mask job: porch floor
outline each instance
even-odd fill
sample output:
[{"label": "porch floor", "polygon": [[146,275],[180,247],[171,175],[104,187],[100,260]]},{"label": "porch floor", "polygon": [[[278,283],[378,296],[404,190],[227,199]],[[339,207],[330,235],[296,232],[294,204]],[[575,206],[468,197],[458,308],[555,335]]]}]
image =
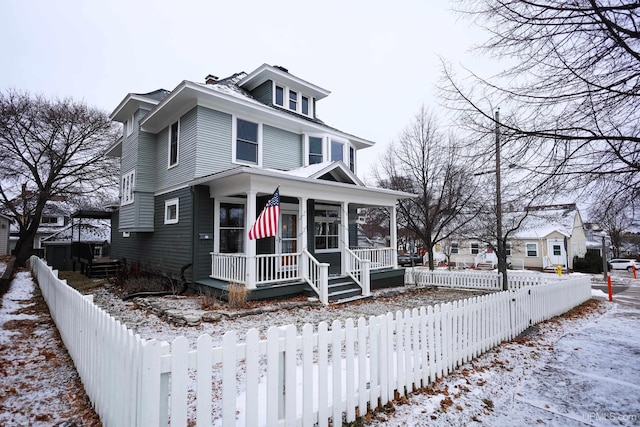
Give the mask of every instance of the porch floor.
[{"label": "porch floor", "polygon": [[[256,300],[278,298],[302,294],[306,286],[305,282],[299,281],[258,287],[250,291],[247,296],[247,300]],[[210,294],[217,296],[222,296],[228,294],[229,282],[219,280],[210,278],[202,278],[194,281],[193,286],[194,290],[199,293]]]}]

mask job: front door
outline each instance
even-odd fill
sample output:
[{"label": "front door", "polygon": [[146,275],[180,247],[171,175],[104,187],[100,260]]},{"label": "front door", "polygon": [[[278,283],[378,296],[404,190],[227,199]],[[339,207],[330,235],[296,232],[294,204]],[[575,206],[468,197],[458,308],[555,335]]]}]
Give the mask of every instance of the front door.
[{"label": "front door", "polygon": [[566,252],[564,246],[564,239],[548,239],[547,242],[547,251],[549,259],[552,265],[561,265],[566,268]]},{"label": "front door", "polygon": [[297,238],[298,234],[297,229],[297,224],[298,214],[290,212],[281,212],[280,226],[279,253],[283,254],[282,261],[282,265],[287,265],[291,266],[296,264],[296,258],[293,256],[287,256],[284,254],[294,254],[298,252],[297,243]]}]

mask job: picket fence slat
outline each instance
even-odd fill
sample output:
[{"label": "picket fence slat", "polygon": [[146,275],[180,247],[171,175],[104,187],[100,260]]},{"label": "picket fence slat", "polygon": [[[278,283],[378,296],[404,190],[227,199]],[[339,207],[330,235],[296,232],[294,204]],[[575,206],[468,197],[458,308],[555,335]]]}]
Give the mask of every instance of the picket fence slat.
[{"label": "picket fence slat", "polygon": [[[207,426],[218,423],[225,427],[241,424],[247,426],[326,426],[349,422],[396,397],[423,387],[506,340],[511,339],[532,325],[563,313],[591,297],[589,277],[566,277],[553,281],[547,276],[509,274],[509,290],[447,303],[356,319],[336,320],[330,325],[320,322],[315,333],[312,325],[303,325],[300,336],[294,325],[268,328],[266,339],[260,339],[259,330],[251,329],[242,338],[233,330],[224,334],[221,346],[213,347],[211,336],[203,335],[197,339],[196,349],[190,350],[185,337],[178,337],[170,344],[141,338],[57,277],[57,272],[33,256],[30,263],[57,327],[96,411],[105,426],[181,426],[190,425]],[[494,273],[437,274],[413,272],[411,279],[420,286],[453,286],[499,290],[499,277]],[[242,399],[237,393],[244,393],[244,411],[239,411],[236,404]],[[189,373],[196,375],[192,391],[190,384]],[[221,379],[220,384],[212,384],[215,378]],[[193,391],[195,399],[186,399]],[[238,369],[243,364],[243,375]]]}]

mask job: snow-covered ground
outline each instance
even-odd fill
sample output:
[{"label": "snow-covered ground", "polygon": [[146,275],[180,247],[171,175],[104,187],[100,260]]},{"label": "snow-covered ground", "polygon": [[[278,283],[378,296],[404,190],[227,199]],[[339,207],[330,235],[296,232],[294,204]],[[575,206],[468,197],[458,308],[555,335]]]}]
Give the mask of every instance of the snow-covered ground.
[{"label": "snow-covered ground", "polygon": [[[412,395],[366,418],[367,423],[376,426],[463,425],[478,423],[486,425],[640,425],[640,281],[622,273],[613,282],[630,285],[636,296],[615,297],[614,303],[605,301],[603,292],[594,290],[593,294],[604,301],[589,303],[576,313],[538,325],[529,335],[502,345],[458,369],[421,392]],[[2,357],[0,385],[0,425],[53,425],[63,420],[92,418],[86,407],[79,406],[83,399],[75,371],[51,325],[34,313],[34,285],[27,272],[18,274],[0,309],[0,342]],[[334,307],[305,307],[182,327],[173,326],[129,302],[125,303],[102,290],[95,291],[95,301],[145,337],[170,341],[178,335],[185,335],[191,343],[201,333],[208,333],[218,339],[228,329],[243,331],[256,326],[263,332],[271,325],[312,323],[339,318],[368,316],[374,311],[379,314],[412,306],[471,296],[466,292],[455,291],[380,293],[371,302]],[[201,311],[197,299],[177,299],[186,310]],[[18,319],[35,325],[29,335],[27,330],[15,331]],[[56,359],[54,370],[48,351],[62,352],[67,360]],[[71,390],[59,390],[71,382]],[[20,358],[7,355],[25,353]],[[69,397],[73,390],[75,399]]]}]

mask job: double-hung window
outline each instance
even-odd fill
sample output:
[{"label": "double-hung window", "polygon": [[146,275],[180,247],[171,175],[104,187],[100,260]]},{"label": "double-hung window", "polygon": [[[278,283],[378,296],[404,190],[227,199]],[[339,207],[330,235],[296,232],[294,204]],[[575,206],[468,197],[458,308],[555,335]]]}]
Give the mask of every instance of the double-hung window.
[{"label": "double-hung window", "polygon": [[245,163],[258,164],[258,124],[244,120],[238,118],[236,122],[236,146],[235,159]]},{"label": "double-hung window", "polygon": [[529,257],[537,257],[538,255],[538,250],[537,243],[526,243],[526,256]]},{"label": "double-hung window", "polygon": [[474,255],[480,254],[479,253],[479,243],[475,242],[472,242],[470,245],[470,253]]},{"label": "double-hung window", "polygon": [[510,242],[505,242],[505,252],[507,256],[511,256],[512,254],[512,243]]},{"label": "double-hung window", "polygon": [[452,242],[451,245],[451,254],[458,254],[459,252],[459,243],[457,242]]},{"label": "double-hung window", "polygon": [[323,162],[323,138],[310,136],[308,139],[309,143],[309,156],[308,161],[309,165],[313,164],[317,164]]},{"label": "double-hung window", "polygon": [[301,113],[305,115],[309,115],[309,98],[305,96],[301,96]]},{"label": "double-hung window", "polygon": [[171,125],[169,135],[168,158],[168,168],[178,165],[179,134],[179,121]]},{"label": "double-hung window", "polygon": [[298,96],[297,92],[290,90],[289,91],[289,109],[294,110],[292,111],[297,111],[298,100]]}]

